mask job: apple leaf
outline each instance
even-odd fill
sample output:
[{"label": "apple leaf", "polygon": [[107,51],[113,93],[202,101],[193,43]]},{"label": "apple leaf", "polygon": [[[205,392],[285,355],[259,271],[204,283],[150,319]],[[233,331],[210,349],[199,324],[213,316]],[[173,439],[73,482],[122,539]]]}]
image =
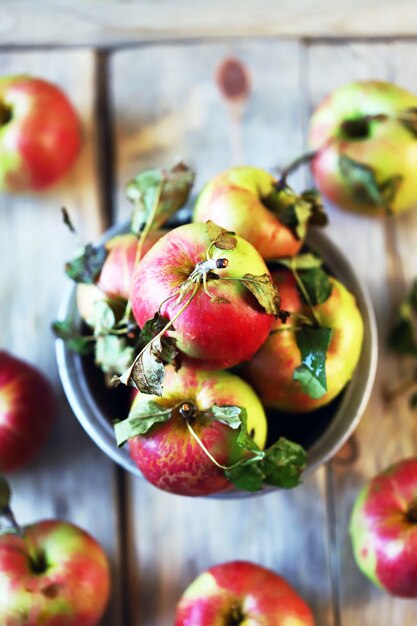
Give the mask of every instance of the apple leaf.
[{"label": "apple leaf", "polygon": [[265,310],[268,314],[278,316],[280,312],[280,297],[279,292],[268,274],[259,275],[259,276],[247,273],[243,277],[242,282],[245,286],[254,296],[258,302]]},{"label": "apple leaf", "polygon": [[94,334],[97,336],[108,333],[116,324],[116,318],[111,306],[107,301],[99,300],[95,302],[94,301],[92,318],[94,330]]},{"label": "apple leaf", "polygon": [[309,224],[321,226],[327,224],[327,218],[321,200],[320,194],[314,189],[308,190],[298,195],[292,188],[287,185],[283,186],[279,183],[266,198],[262,199],[263,203],[270,211],[274,213],[281,223],[289,228],[298,239],[302,240],[306,237],[307,229]]},{"label": "apple leaf", "polygon": [[62,339],[65,343],[68,349],[78,353],[82,355],[86,355],[90,353],[94,350],[94,337],[88,336],[84,336],[75,329],[71,319],[69,318],[59,321],[54,321],[51,326],[53,332],[56,337]]},{"label": "apple leaf", "polygon": [[327,273],[320,267],[316,267],[311,269],[301,271],[299,277],[301,280],[307,293],[309,300],[308,304],[315,305],[325,303],[332,293],[332,284]]},{"label": "apple leaf", "polygon": [[126,186],[126,197],[133,203],[134,207],[131,222],[131,230],[134,234],[139,235],[149,220],[153,220],[151,228],[158,228],[163,224],[178,210],[186,203],[194,183],[195,173],[185,163],[179,162],[171,170],[165,170],[158,168],[148,169],[141,172]]},{"label": "apple leaf", "polygon": [[97,280],[107,256],[108,252],[104,246],[93,246],[92,244],[88,244],[83,247],[79,255],[65,264],[65,272],[71,279],[78,283],[95,284]]},{"label": "apple leaf", "polygon": [[237,244],[237,240],[234,231],[228,231],[219,226],[210,220],[206,221],[206,228],[208,236],[210,240],[218,249],[227,250],[234,249]]},{"label": "apple leaf", "polygon": [[372,167],[354,160],[346,155],[339,155],[339,165],[341,173],[357,201],[368,204],[372,207],[379,207],[383,208],[390,214],[392,211],[390,206],[394,199],[403,179],[402,175],[395,175],[381,182],[377,181],[376,172]]},{"label": "apple leaf", "polygon": [[316,328],[302,327],[296,334],[297,344],[301,353],[302,364],[294,370],[293,379],[299,382],[304,393],[308,394],[311,398],[316,399],[321,398],[327,391],[326,370],[325,366],[327,353],[333,331],[329,328],[321,327]]},{"label": "apple leaf", "polygon": [[303,270],[308,270],[321,267],[323,263],[322,259],[314,254],[310,253],[306,253],[290,257],[283,257],[275,260],[280,264],[290,269],[294,269],[298,271]]},{"label": "apple leaf", "polygon": [[406,356],[417,356],[417,279],[416,279],[407,295],[401,303],[396,321],[392,329],[388,339],[389,346],[399,354]]},{"label": "apple leaf", "polygon": [[211,412],[215,420],[227,425],[233,429],[239,429],[242,425],[242,416],[244,412],[246,415],[246,410],[238,406],[230,405],[216,405],[216,404],[211,407]]},{"label": "apple leaf", "polygon": [[262,489],[264,485],[271,485],[283,488],[291,488],[297,486],[300,482],[300,477],[306,463],[306,452],[301,446],[284,438],[281,438],[264,452],[262,458],[249,458],[239,462],[227,470],[225,472],[227,479],[239,489],[253,492]]},{"label": "apple leaf", "polygon": [[95,363],[101,368],[103,372],[114,375],[121,375],[131,364],[134,357],[134,348],[128,344],[124,337],[108,334],[97,336],[95,347]]},{"label": "apple leaf", "polygon": [[158,336],[165,328],[169,321],[158,313],[156,313],[153,318],[146,322],[140,334],[137,347],[140,351],[129,368],[119,377],[115,377],[112,381],[116,384],[122,383],[126,385],[134,386],[143,393],[152,394],[162,396],[162,385],[165,374],[164,364],[172,364],[177,365],[176,360],[178,353],[175,338],[164,336]]},{"label": "apple leaf", "polygon": [[152,400],[146,402],[134,402],[128,416],[125,420],[114,422],[114,430],[118,448],[131,438],[136,436],[145,434],[156,424],[166,422],[171,418],[172,412],[172,407],[165,407],[154,401]]}]

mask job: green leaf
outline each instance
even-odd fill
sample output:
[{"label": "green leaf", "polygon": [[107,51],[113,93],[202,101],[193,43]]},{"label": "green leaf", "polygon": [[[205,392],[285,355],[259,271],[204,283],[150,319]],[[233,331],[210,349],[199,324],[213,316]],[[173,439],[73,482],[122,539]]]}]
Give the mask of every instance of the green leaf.
[{"label": "green leaf", "polygon": [[332,293],[332,284],[327,273],[322,268],[318,267],[309,270],[301,271],[299,277],[301,280],[308,295],[310,302],[307,304],[315,305],[325,303]]},{"label": "green leaf", "polygon": [[319,225],[323,225],[327,224],[327,217],[324,210],[319,193],[313,189],[304,191],[302,194],[298,194],[290,187],[287,185],[283,187],[279,186],[275,187],[271,193],[266,197],[262,198],[262,202],[270,211],[274,213],[281,223],[289,228],[298,239],[302,240],[305,238],[309,224]]},{"label": "green leaf", "polygon": [[246,410],[238,406],[230,405],[216,405],[216,404],[211,407],[211,412],[215,420],[227,425],[233,429],[239,429],[242,425],[242,413],[245,412],[246,414]]},{"label": "green leaf", "polygon": [[310,253],[306,253],[290,257],[283,257],[276,260],[279,263],[290,269],[294,269],[298,271],[303,270],[307,270],[321,267],[323,263],[322,259],[314,254]]},{"label": "green leaf", "polygon": [[407,295],[401,303],[396,321],[390,333],[388,340],[389,346],[399,354],[405,356],[417,356],[417,279],[416,279]]},{"label": "green leaf", "polygon": [[278,316],[280,311],[280,296],[277,288],[272,281],[269,275],[265,273],[265,274],[258,276],[248,273],[243,276],[242,282],[248,290],[252,293],[259,303],[265,310],[268,314]]},{"label": "green leaf", "polygon": [[112,308],[109,303],[103,300],[99,300],[95,302],[94,301],[92,318],[94,333],[96,336],[107,333],[115,326],[116,322],[116,318]]},{"label": "green leaf", "polygon": [[95,284],[98,278],[107,256],[108,252],[104,246],[98,246],[96,247],[91,244],[87,244],[78,256],[65,264],[65,272],[71,279],[78,283]]},{"label": "green leaf", "polygon": [[142,348],[148,344],[156,335],[160,333],[169,322],[168,318],[166,318],[159,313],[155,313],[154,317],[146,321],[144,325],[141,330],[139,340],[139,347]]},{"label": "green leaf", "polygon": [[152,219],[152,229],[158,228],[163,224],[187,202],[194,181],[195,173],[181,161],[170,170],[165,170],[158,168],[149,169],[141,172],[127,185],[126,190],[127,197],[134,205],[131,223],[131,231],[138,236],[144,228],[148,220]]},{"label": "green leaf", "polygon": [[265,485],[271,485],[283,488],[292,488],[296,486],[300,483],[300,476],[305,467],[306,461],[306,452],[300,445],[289,441],[284,438],[280,438],[276,443],[265,451],[262,458],[251,458],[241,461],[225,471],[226,478],[239,489],[252,492],[260,490]]},{"label": "green leaf", "polygon": [[90,353],[94,350],[94,342],[92,337],[84,336],[75,329],[71,318],[64,319],[66,320],[52,322],[51,328],[55,336],[61,339],[65,342],[67,348],[82,355],[86,355]]},{"label": "green leaf", "polygon": [[95,347],[95,362],[105,373],[116,375],[121,375],[130,365],[134,357],[134,350],[132,346],[129,346],[125,338],[119,336],[108,334],[97,336]]},{"label": "green leaf", "polygon": [[293,374],[293,379],[299,382],[304,393],[308,394],[311,398],[316,399],[320,398],[327,392],[326,370],[325,366],[326,362],[327,352],[330,342],[332,334],[332,329],[322,327],[316,328],[302,327],[296,334],[297,344],[301,353],[302,364],[296,368]]},{"label": "green leaf", "polygon": [[237,244],[237,240],[234,232],[225,230],[210,220],[206,221],[206,228],[208,236],[210,240],[218,249],[227,250],[234,249]]},{"label": "green leaf", "polygon": [[339,165],[341,173],[357,201],[367,204],[372,207],[376,207],[384,208],[387,212],[391,213],[391,205],[399,189],[403,179],[402,175],[395,175],[388,178],[384,181],[378,181],[375,170],[369,166],[354,160],[346,155],[339,155]]},{"label": "green leaf", "polygon": [[304,448],[298,444],[281,437],[276,443],[267,450],[263,464],[263,470],[265,474],[264,482],[269,485],[285,488],[292,488],[296,486],[300,483],[300,476],[305,467],[307,459],[307,454]]},{"label": "green leaf", "polygon": [[114,423],[114,428],[117,445],[121,446],[132,437],[146,434],[155,424],[167,422],[171,418],[172,412],[172,407],[165,407],[154,401],[151,400],[147,402],[134,402],[128,416],[125,420]]}]

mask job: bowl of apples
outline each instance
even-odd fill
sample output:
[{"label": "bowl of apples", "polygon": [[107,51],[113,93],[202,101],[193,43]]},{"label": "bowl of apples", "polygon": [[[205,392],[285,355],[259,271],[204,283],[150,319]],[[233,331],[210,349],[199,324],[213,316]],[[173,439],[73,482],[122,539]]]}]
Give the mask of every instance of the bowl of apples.
[{"label": "bowl of apples", "polygon": [[304,476],[331,458],[352,433],[365,409],[375,376],[377,352],[376,327],[370,297],[343,254],[316,228],[326,221],[319,197],[313,190],[298,194],[285,181],[254,167],[232,168],[209,181],[193,203],[189,200],[194,174],[182,163],[169,170],[145,170],[127,186],[127,195],[134,205],[130,222],[110,228],[96,244],[85,246],[65,268],[72,281],[63,296],[57,322],[53,324],[60,375],[69,402],[84,428],[106,454],[129,472],[142,476],[160,489],[181,495],[235,497],[296,486]]}]

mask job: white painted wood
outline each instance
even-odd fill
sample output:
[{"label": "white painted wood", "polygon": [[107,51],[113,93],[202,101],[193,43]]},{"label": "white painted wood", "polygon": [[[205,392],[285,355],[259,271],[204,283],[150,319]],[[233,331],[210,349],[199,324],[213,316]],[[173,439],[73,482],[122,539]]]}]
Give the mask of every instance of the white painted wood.
[{"label": "white painted wood", "polygon": [[3,0],[0,6],[0,42],[6,45],[70,45],[74,44],[108,46],[136,42],[184,39],[255,36],[308,37],[312,38],[323,37],[335,38],[358,37],[386,37],[415,35],[417,27],[417,5],[411,0],[399,0],[381,5],[378,0],[346,0],[335,2],[328,0],[298,0],[294,3],[283,0],[259,0],[255,3],[250,0],[195,0],[192,5],[186,0],[65,0]]},{"label": "white painted wood", "polygon": [[36,365],[51,379],[59,400],[59,411],[53,434],[37,459],[28,467],[11,477],[14,492],[13,503],[17,518],[23,523],[54,516],[62,517],[78,524],[90,532],[101,542],[112,561],[114,569],[114,596],[104,625],[115,625],[119,622],[118,592],[118,575],[119,561],[117,532],[118,520],[114,497],[115,481],[114,467],[82,430],[68,406],[59,383],[50,324],[56,318],[59,301],[66,281],[63,271],[63,263],[73,255],[76,242],[62,222],[60,207],[67,206],[79,231],[87,238],[95,237],[103,228],[104,222],[99,203],[97,178],[95,169],[94,106],[96,64],[94,54],[89,51],[67,52],[0,53],[0,75],[28,73],[48,79],[61,86],[71,98],[81,117],[84,135],[84,148],[75,168],[59,186],[45,194],[22,196],[0,196],[0,248],[1,252],[0,279],[1,288],[0,309],[1,346]]},{"label": "white painted wood", "polygon": [[[194,164],[198,172],[197,188],[207,177],[237,161],[267,167],[278,163],[285,164],[302,148],[300,75],[299,70],[300,48],[297,44],[271,42],[251,43],[162,46],[117,52],[114,56],[111,69],[118,170],[117,216],[127,216],[128,207],[123,197],[123,185],[138,168],[169,163],[177,153]],[[324,477],[324,470],[320,470],[297,490],[237,501],[180,498],[160,492],[143,481],[133,478],[129,480],[129,510],[131,613],[133,626],[171,626],[176,601],[193,577],[212,564],[235,558],[247,558],[272,567],[290,580],[311,605],[320,626],[333,625],[326,541],[327,534]],[[241,112],[241,121],[234,130],[239,136],[240,153],[236,156],[233,151],[236,134],[230,134],[230,110],[219,92],[214,80],[217,68],[224,59],[233,56],[244,62],[251,76],[252,92]]]},{"label": "white painted wood", "polygon": [[[383,390],[396,384],[402,373],[397,360],[385,348],[385,339],[405,276],[409,279],[416,269],[415,253],[412,242],[417,240],[417,224],[415,214],[396,220],[394,224],[365,217],[359,217],[329,206],[331,221],[328,234],[341,246],[367,285],[374,304],[378,323],[380,352],[377,378],[371,400],[357,432],[361,456],[351,466],[334,465],[332,490],[335,502],[336,542],[340,592],[341,626],[352,626],[367,624],[411,626],[415,624],[416,611],[415,603],[392,598],[372,585],[359,571],[354,563],[349,538],[347,533],[351,509],[358,491],[364,482],[390,463],[417,452],[415,420],[409,413],[403,401],[388,406],[383,399]],[[374,78],[394,80],[416,90],[415,63],[416,45],[398,45],[371,44],[313,45],[308,52],[307,59],[308,83],[311,107],[315,106],[325,95],[335,88],[352,80]]]}]

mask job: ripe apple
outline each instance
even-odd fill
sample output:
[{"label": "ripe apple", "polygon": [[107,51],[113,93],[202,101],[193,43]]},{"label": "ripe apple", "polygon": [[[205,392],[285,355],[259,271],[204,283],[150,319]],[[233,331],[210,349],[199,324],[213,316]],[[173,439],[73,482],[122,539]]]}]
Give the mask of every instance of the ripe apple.
[{"label": "ripe apple", "polygon": [[35,191],[43,190],[55,183],[69,171],[79,153],[81,144],[81,131],[76,112],[66,96],[58,87],[44,80],[27,76],[7,76],[0,79],[0,191],[12,192]]},{"label": "ripe apple", "polygon": [[233,561],[214,566],[199,575],[185,591],[177,606],[175,626],[227,626],[252,625],[279,626],[314,626],[314,618],[309,607],[284,578],[272,571],[254,563],[242,561]]},{"label": "ripe apple", "polygon": [[230,466],[241,458],[244,452],[236,443],[237,431],[222,422],[214,420],[201,412],[210,410],[213,405],[230,405],[245,408],[247,412],[247,429],[259,447],[263,448],[266,441],[267,424],[264,410],[256,394],[248,384],[235,375],[223,371],[207,372],[184,366],[176,372],[172,366],[167,366],[162,397],[137,393],[132,405],[132,411],[138,410],[152,402],[160,407],[173,409],[169,420],[163,423],[154,424],[146,434],[133,436],[128,442],[130,456],[148,481],[159,488],[177,494],[195,496],[207,495],[223,491],[231,488],[231,484],[226,478],[223,470],[215,465],[189,431],[186,416],[181,409],[184,403],[195,408],[190,423],[204,445],[219,465]]},{"label": "ripe apple", "polygon": [[[217,249],[213,254],[219,262],[224,260],[224,268],[214,270],[219,279],[211,278],[211,271],[207,279],[207,294],[201,283],[188,307],[176,318],[172,335],[176,339],[178,348],[196,366],[208,369],[222,369],[231,367],[251,357],[266,339],[274,318],[265,311],[241,282],[245,274],[270,276],[268,270],[262,258],[252,245],[236,235],[237,246],[232,249],[224,250]],[[167,320],[172,320],[181,309],[189,296],[179,303],[177,296],[181,287],[207,258],[207,251],[213,247],[205,224],[193,223],[175,228],[157,242],[136,267],[132,281],[131,300],[134,315],[141,328],[158,310]]]},{"label": "ripe apple", "polygon": [[10,494],[7,483],[2,479],[0,486],[1,513],[0,518],[0,623],[5,626],[96,626],[101,618],[108,602],[110,587],[110,573],[107,558],[101,547],[89,534],[72,524],[58,520],[41,521],[25,527],[18,527],[8,503]]},{"label": "ripe apple", "polygon": [[303,242],[297,238],[291,230],[279,220],[278,216],[269,209],[264,200],[274,191],[275,179],[270,173],[258,168],[245,166],[231,168],[217,175],[206,184],[198,197],[193,214],[193,222],[204,222],[211,220],[228,230],[232,230],[252,244],[265,260],[294,255],[300,250]]},{"label": "ripe apple", "polygon": [[[242,376],[250,382],[259,395],[264,405],[291,412],[308,412],[328,403],[339,394],[351,378],[360,356],[363,336],[363,322],[354,297],[339,281],[331,277],[332,291],[330,297],[323,303],[313,307],[322,326],[333,329],[326,360],[327,392],[320,398],[314,399],[302,390],[299,382],[293,379],[294,370],[301,365],[301,356],[296,337],[296,331],[293,327],[298,324],[292,315],[287,321],[288,329],[280,330],[282,322],[277,320],[268,339],[253,358],[242,370]],[[282,308],[292,313],[301,313],[307,316],[311,315],[309,309],[302,301],[295,279],[288,270],[280,270],[272,273],[273,279],[279,287]]]},{"label": "ripe apple", "polygon": [[396,463],[372,479],[359,493],[352,512],[350,523],[350,532],[355,560],[362,572],[374,583],[393,595],[408,598],[417,598],[417,458],[410,458]]},{"label": "ripe apple", "polygon": [[34,457],[50,432],[56,408],[55,398],[51,385],[42,373],[27,363],[13,356],[6,351],[0,350],[0,473],[6,473],[16,471],[22,467]]},{"label": "ripe apple", "polygon": [[[310,124],[310,145],[319,152],[312,161],[312,173],[319,189],[333,204],[349,210],[376,214],[389,211],[399,213],[417,204],[417,188],[415,184],[415,173],[417,165],[417,96],[391,83],[379,81],[359,81],[342,86],[326,97],[313,114]],[[351,169],[352,163],[349,159],[366,167]],[[344,172],[340,157],[348,157]],[[346,167],[351,170],[352,180],[348,180]]]},{"label": "ripe apple", "polygon": [[[81,316],[86,322],[91,324],[93,317],[94,303],[101,300],[119,302],[122,313],[129,297],[132,277],[135,264],[138,239],[132,232],[114,236],[105,243],[105,247],[108,253],[98,278],[96,284],[78,283],[77,288],[77,307]],[[142,258],[150,249],[168,230],[160,229],[149,233],[144,242],[142,250]]]}]

